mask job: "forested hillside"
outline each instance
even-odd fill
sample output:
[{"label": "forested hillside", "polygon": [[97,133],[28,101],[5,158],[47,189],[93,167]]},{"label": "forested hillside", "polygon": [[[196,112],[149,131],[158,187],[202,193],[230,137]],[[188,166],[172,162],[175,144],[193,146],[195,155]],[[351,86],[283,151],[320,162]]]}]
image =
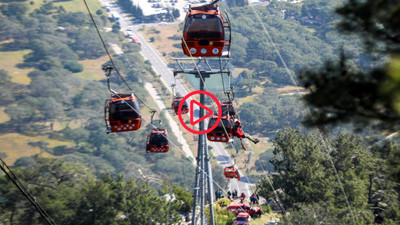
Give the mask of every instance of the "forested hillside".
[{"label": "forested hillside", "polygon": [[[1,156],[10,165],[43,205],[59,223],[76,224],[109,224],[124,213],[129,221],[136,220],[166,222],[179,220],[177,212],[188,210],[167,202],[148,186],[161,188],[163,182],[185,186],[192,185],[194,170],[193,163],[175,151],[160,155],[145,154],[146,137],[148,133],[146,127],[147,123],[143,123],[144,129],[126,134],[106,134],[104,122],[104,102],[110,95],[105,82],[105,75],[101,68],[109,60],[82,1],[49,2],[45,1],[1,1],[0,6],[0,48],[1,54],[0,87],[1,109],[0,138],[3,146],[0,150]],[[127,41],[119,31],[119,26],[111,22],[97,1],[90,1],[90,6],[97,25],[110,51],[113,43],[122,47],[124,55],[112,55],[115,64],[134,90],[137,96],[145,101],[148,97],[143,86],[143,82],[153,82],[154,73],[149,65],[138,52],[139,48]],[[38,224],[38,215],[6,177],[2,176],[0,208],[2,222],[14,224]],[[120,92],[127,92],[120,79],[112,75],[112,88]],[[150,112],[144,107],[141,112],[148,117]],[[136,208],[137,214],[125,214],[134,211],[132,207]],[[187,191],[176,187],[177,193]],[[170,194],[174,191],[167,189],[164,194]],[[96,205],[101,198],[103,206]],[[129,199],[121,203],[121,197]],[[191,194],[185,201],[190,202]],[[147,185],[137,184],[136,180]],[[171,133],[170,137],[174,140],[175,136]],[[122,188],[123,192],[116,191]]]},{"label": "forested hillside", "polygon": [[[333,1],[308,1],[304,3],[300,14],[293,14],[295,18],[302,18],[308,10],[309,17],[304,22],[315,28],[314,36],[326,40],[336,28],[345,37],[341,40],[356,38],[362,42],[361,49],[335,38],[336,51],[325,47],[327,55],[334,54],[334,57],[319,57],[321,61],[301,66],[302,71],[296,71],[301,85],[308,91],[302,98],[310,112],[305,114],[306,118],[305,123],[311,130],[287,128],[280,130],[274,141],[274,156],[264,158],[272,163],[275,175],[263,178],[259,185],[261,189],[260,194],[278,203],[282,211],[290,211],[290,215],[284,218],[282,224],[399,224],[400,219],[399,202],[400,185],[399,172],[400,153],[398,129],[400,115],[398,108],[398,79],[399,75],[398,50],[400,45],[398,17],[399,13],[399,3],[369,0],[365,1],[346,1],[342,4],[338,4],[334,10],[337,14],[333,17],[325,16],[318,17]],[[303,50],[302,60],[307,58],[307,52]],[[320,26],[330,27],[327,29],[316,29]],[[318,8],[308,7],[317,3]],[[331,18],[336,19],[330,24]],[[285,57],[290,61],[290,56]]]},{"label": "forested hillside", "polygon": [[[232,58],[235,69],[235,103],[245,131],[255,136],[272,140],[268,145],[258,144],[264,153],[253,156],[254,168],[249,168],[250,153],[245,168],[254,172],[250,176],[258,178],[267,170],[274,173],[261,178],[257,185],[258,194],[270,202],[276,202],[283,215],[282,224],[372,224],[378,218],[384,218],[384,224],[400,224],[400,173],[399,120],[400,116],[399,3],[370,0],[306,0],[299,4],[277,1],[268,1],[262,6],[249,6],[246,0],[228,0],[220,4],[228,13],[232,24]],[[0,6],[0,154],[58,224],[171,224],[180,221],[179,213],[191,211],[192,194],[189,189],[192,185],[195,173],[193,163],[172,147],[167,154],[145,154],[146,137],[150,128],[148,121],[142,123],[142,129],[133,132],[106,134],[104,122],[104,101],[110,96],[102,67],[110,62],[83,3],[77,0],[63,1],[22,1],[2,0]],[[119,30],[120,26],[108,17],[97,1],[89,2],[94,19],[118,69],[140,99],[152,107],[156,107],[143,86],[149,81],[159,89],[165,90],[151,66],[139,53],[139,47],[129,42]],[[0,224],[40,224],[44,222],[6,176],[0,176]],[[121,93],[128,91],[122,80],[113,73],[110,86]],[[226,180],[218,166],[213,172],[214,178],[224,188]],[[168,129],[172,142],[177,142],[162,113],[158,117]],[[125,54],[114,55],[111,44],[119,45]],[[140,102],[142,116],[150,118],[150,110]],[[142,19],[142,11],[135,6],[130,11]],[[128,1],[120,1],[119,5],[126,5]],[[272,145],[273,151],[264,151]],[[168,201],[173,194],[177,198]]]},{"label": "forested hillside", "polygon": [[[183,158],[177,162],[180,167],[170,167],[168,161],[177,159],[173,152],[157,156],[144,154],[145,138],[147,134],[145,129],[127,134],[114,134],[106,135],[104,124],[104,101],[109,95],[105,82],[105,75],[101,68],[108,60],[99,38],[86,12],[69,12],[60,4],[51,2],[34,6],[38,8],[29,13],[29,3],[11,2],[1,6],[3,15],[1,30],[2,45],[1,50],[6,53],[11,52],[25,53],[22,61],[15,64],[15,68],[1,70],[1,93],[3,110],[10,118],[1,124],[2,134],[18,133],[22,139],[26,136],[44,136],[43,140],[26,143],[30,146],[40,149],[43,154],[49,154],[68,161],[79,161],[94,169],[97,174],[108,172],[114,175],[121,173],[141,179],[134,171],[141,167],[147,173],[162,176],[169,174],[172,182],[188,185],[191,182],[181,176],[193,176],[191,162]],[[106,43],[119,43],[125,52],[124,56],[115,56],[114,61],[140,99],[147,99],[142,83],[153,79],[151,67],[138,53],[139,48],[126,41],[121,43],[123,37],[103,13],[103,9],[98,9],[95,19],[99,27],[113,26],[112,32],[101,31]],[[23,69],[29,71],[26,75],[27,84],[13,82],[16,76],[24,76],[20,74],[13,75],[14,69]],[[115,74],[112,78],[112,88],[120,92],[127,91]],[[15,161],[15,166],[24,166],[30,159],[20,158]],[[144,115],[149,115],[148,109],[143,108]],[[9,150],[3,152],[6,156],[13,153]],[[180,168],[186,168],[183,172]]]},{"label": "forested hillside", "polygon": [[299,102],[300,93],[305,93],[300,90],[285,88],[287,86],[297,86],[298,80],[296,75],[300,70],[320,64],[325,60],[337,58],[341,47],[353,57],[351,62],[362,67],[371,67],[371,62],[366,54],[362,52],[361,39],[340,34],[334,27],[339,21],[339,17],[333,10],[343,2],[338,0],[331,1],[325,0],[317,1],[305,1],[301,4],[296,4],[274,1],[265,6],[247,6],[241,1],[231,1],[237,4],[228,2],[226,8],[232,24],[232,58],[234,67],[242,69],[236,83],[238,97],[246,97],[238,100],[240,104],[239,113],[245,123],[248,130],[266,136],[274,136],[277,130],[285,126],[299,128],[304,112],[304,106]]}]

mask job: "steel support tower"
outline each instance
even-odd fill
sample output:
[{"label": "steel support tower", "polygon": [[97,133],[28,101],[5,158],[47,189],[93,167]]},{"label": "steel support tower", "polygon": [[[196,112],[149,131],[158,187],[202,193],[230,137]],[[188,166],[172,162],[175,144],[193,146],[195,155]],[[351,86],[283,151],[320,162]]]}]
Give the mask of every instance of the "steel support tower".
[{"label": "steel support tower", "polygon": [[[214,211],[212,205],[214,199],[213,196],[213,183],[210,156],[207,143],[206,134],[199,134],[198,143],[198,151],[196,159],[197,161],[196,168],[195,181],[194,183],[192,225],[202,224],[200,225],[208,224],[215,225],[214,216]],[[189,62],[195,62],[195,69],[185,69],[185,62],[189,59],[175,59],[177,62],[180,69],[174,71],[174,76],[175,76],[181,73],[193,75],[199,79],[201,92],[205,90],[205,80],[212,75],[224,73],[230,74],[227,65],[230,60],[225,58],[223,62],[219,58],[219,69],[212,69],[208,61],[209,59],[199,58],[194,61],[192,58]],[[210,216],[210,221],[206,221],[205,214],[205,206],[209,204]],[[199,122],[199,131],[205,131],[205,122],[203,120]],[[200,106],[199,113],[199,118],[204,117],[204,109]],[[205,105],[205,96],[200,94],[200,104]],[[202,62],[206,65],[205,69],[199,69]],[[199,215],[197,213],[199,209]]]}]

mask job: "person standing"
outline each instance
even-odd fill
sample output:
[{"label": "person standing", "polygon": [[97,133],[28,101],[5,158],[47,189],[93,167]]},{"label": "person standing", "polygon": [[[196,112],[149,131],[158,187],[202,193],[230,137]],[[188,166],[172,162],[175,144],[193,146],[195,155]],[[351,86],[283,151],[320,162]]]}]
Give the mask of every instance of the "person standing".
[{"label": "person standing", "polygon": [[237,192],[236,188],[233,192],[233,199],[236,199],[237,197]]},{"label": "person standing", "polygon": [[253,193],[250,198],[251,203],[254,204],[256,203],[256,198],[254,193]]},{"label": "person standing", "polygon": [[244,201],[246,196],[244,192],[242,192],[240,198],[242,204]]}]

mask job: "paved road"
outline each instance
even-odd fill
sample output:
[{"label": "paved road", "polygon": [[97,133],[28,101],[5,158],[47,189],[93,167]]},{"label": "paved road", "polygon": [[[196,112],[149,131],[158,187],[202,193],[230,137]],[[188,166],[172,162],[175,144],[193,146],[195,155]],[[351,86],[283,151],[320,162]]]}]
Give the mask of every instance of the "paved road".
[{"label": "paved road", "polygon": [[[157,51],[150,46],[148,41],[136,30],[143,25],[135,25],[131,22],[129,20],[116,5],[111,3],[113,1],[107,0],[98,0],[104,5],[111,5],[109,14],[119,15],[119,20],[122,31],[126,33],[129,27],[133,29],[131,32],[142,42],[142,46],[141,53],[144,57],[150,61],[153,66],[154,71],[159,74],[162,81],[165,85],[171,92],[171,84],[176,84],[176,91],[183,95],[187,95],[189,89],[177,79],[177,80],[174,79],[173,72],[168,68],[167,64],[160,55]],[[224,167],[227,166],[232,165],[233,163],[229,155],[224,148],[222,144],[214,142],[208,142],[209,145],[213,147],[213,153],[217,160],[220,165]],[[232,191],[236,189],[239,193],[244,192],[248,197],[251,194],[248,185],[248,179],[245,178],[242,173],[240,173],[242,178],[240,182],[235,179],[231,179],[227,188],[228,188]]]}]

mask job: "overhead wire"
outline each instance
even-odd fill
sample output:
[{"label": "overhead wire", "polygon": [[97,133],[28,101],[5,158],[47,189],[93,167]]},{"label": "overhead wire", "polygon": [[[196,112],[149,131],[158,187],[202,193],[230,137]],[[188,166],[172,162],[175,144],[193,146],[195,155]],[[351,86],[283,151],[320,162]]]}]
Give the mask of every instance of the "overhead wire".
[{"label": "overhead wire", "polygon": [[[318,137],[319,137],[322,143],[328,151],[326,153],[333,169],[335,174],[335,176],[338,182],[343,195],[344,195],[346,204],[349,209],[353,224],[356,224],[354,213],[350,204],[345,190],[344,189],[343,184],[339,176],[338,172],[334,163],[331,157],[329,157],[329,153],[333,151],[332,147],[326,142],[319,127],[317,126],[316,130],[317,130]],[[255,14],[263,29],[263,30],[267,37],[270,43],[273,47],[279,58],[281,62],[284,66],[286,71],[290,78],[293,84],[297,87],[298,87],[298,83],[297,82],[294,78],[280,52],[264,24],[259,15],[252,4],[250,4],[250,6]],[[312,120],[315,120],[308,106],[304,106],[311,117]],[[300,93],[300,92],[297,88],[296,92]]]},{"label": "overhead wire", "polygon": [[14,184],[30,203],[34,206],[36,210],[46,222],[47,224],[52,225],[56,225],[56,223],[52,218],[41,205],[37,200],[35,196],[32,195],[19,179],[7,165],[0,155],[0,168]]},{"label": "overhead wire", "polygon": [[[96,23],[88,5],[86,1],[87,0],[83,0],[89,15],[91,19],[97,33],[109,59],[113,67],[116,71],[118,75],[122,80],[123,82],[130,91],[130,92],[134,93],[133,89],[131,88],[125,79],[121,74],[117,68],[108,49],[104,40]],[[144,105],[151,110],[153,109],[150,107],[143,101],[141,99],[138,95],[135,94],[136,98]]]}]

